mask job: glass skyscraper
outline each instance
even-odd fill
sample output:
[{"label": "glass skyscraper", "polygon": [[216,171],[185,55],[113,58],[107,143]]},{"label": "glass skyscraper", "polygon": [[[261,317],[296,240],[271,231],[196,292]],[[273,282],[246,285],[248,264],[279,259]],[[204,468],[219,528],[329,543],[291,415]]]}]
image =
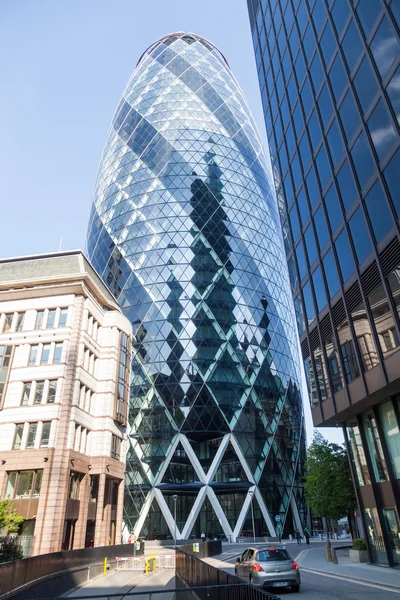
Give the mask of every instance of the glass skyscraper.
[{"label": "glass skyscraper", "polygon": [[371,561],[400,568],[400,409],[400,245],[399,240],[400,190],[400,0],[247,0],[260,86],[301,346],[315,425],[342,425],[351,460],[363,525]]},{"label": "glass skyscraper", "polygon": [[196,34],[178,33],[160,38],[142,54],[113,118],[100,165],[87,237],[87,254],[133,324],[135,338],[129,420],[125,508],[127,530],[148,538],[187,538],[204,533],[215,536],[252,535],[251,502],[254,509],[256,536],[290,533],[304,522],[302,481],[305,441],[301,395],[297,332],[273,181],[247,103],[223,55],[209,42]]}]

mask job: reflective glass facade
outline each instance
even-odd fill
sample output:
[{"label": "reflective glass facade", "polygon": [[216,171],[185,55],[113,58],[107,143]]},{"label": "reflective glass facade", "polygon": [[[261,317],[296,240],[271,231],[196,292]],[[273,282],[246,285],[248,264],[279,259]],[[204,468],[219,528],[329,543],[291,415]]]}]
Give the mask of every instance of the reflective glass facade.
[{"label": "reflective glass facade", "polygon": [[126,529],[148,538],[199,537],[202,530],[209,535],[234,537],[253,533],[250,506],[252,500],[257,536],[293,531],[304,522],[302,475],[305,443],[301,395],[297,332],[274,186],[250,111],[224,57],[211,43],[193,34],[178,33],[161,38],[145,51],[131,77],[111,125],[98,174],[87,238],[87,254],[133,324],[135,338],[129,419],[130,447],[127,458],[125,513]]},{"label": "reflective glass facade", "polygon": [[[255,55],[275,182],[296,310],[297,323],[308,384],[314,425],[342,424],[347,432],[349,418],[357,417],[358,438],[366,458],[366,465],[372,479],[374,434],[380,429],[379,416],[373,412],[374,426],[367,431],[362,416],[370,406],[372,393],[378,407],[400,391],[400,372],[399,301],[400,245],[399,241],[400,191],[400,14],[398,0],[248,0]],[[386,485],[383,480],[367,483],[373,488],[358,494],[364,517],[364,527],[382,531],[382,547],[375,551],[370,541],[371,559],[397,567],[397,555],[392,554],[389,533],[400,508],[395,471],[388,467]],[[382,448],[386,448],[381,430]]]}]

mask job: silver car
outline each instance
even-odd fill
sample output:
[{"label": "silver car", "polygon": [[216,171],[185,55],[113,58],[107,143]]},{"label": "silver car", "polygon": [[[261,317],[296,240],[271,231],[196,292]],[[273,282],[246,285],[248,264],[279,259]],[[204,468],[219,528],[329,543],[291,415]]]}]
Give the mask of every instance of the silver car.
[{"label": "silver car", "polygon": [[301,580],[298,565],[290,556],[285,547],[281,546],[272,546],[261,548],[247,548],[237,560],[235,566],[235,575],[244,579],[248,580],[251,584],[265,588],[272,587],[289,587],[294,591],[300,591]]}]

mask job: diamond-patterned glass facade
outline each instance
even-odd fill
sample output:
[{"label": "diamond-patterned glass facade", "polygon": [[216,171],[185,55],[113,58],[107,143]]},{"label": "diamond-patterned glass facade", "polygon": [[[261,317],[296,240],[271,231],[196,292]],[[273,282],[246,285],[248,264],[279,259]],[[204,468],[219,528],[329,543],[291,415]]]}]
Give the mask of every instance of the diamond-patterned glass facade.
[{"label": "diamond-patterned glass facade", "polygon": [[250,500],[253,504],[257,536],[288,532],[304,523],[302,477],[305,445],[297,333],[274,186],[256,128],[243,95],[222,54],[209,42],[194,34],[177,33],[158,40],[142,56],[126,88],[111,125],[98,174],[87,239],[87,253],[133,325],[135,335],[129,421],[130,446],[127,457],[125,521],[128,530],[149,538],[200,536],[201,531],[214,535],[237,537],[252,531]]}]

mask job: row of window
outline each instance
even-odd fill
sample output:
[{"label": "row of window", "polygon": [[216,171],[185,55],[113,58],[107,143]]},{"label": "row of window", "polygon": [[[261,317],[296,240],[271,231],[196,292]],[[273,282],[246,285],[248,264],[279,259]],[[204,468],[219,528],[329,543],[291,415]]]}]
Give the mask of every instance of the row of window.
[{"label": "row of window", "polygon": [[88,316],[87,324],[86,329],[87,333],[95,340],[93,341],[98,341],[98,337],[100,332],[100,326],[96,319],[89,313]]},{"label": "row of window", "polygon": [[83,356],[82,365],[84,369],[94,376],[97,371],[97,363],[99,359],[97,359],[95,355],[91,350],[86,347],[84,347],[83,352]]},{"label": "row of window", "polygon": [[76,423],[75,426],[74,438],[73,447],[74,451],[79,452],[83,454],[88,454],[90,449],[90,445],[91,431],[80,424]]},{"label": "row of window", "polygon": [[[63,328],[67,326],[68,312],[68,308],[56,308],[52,309],[45,309],[36,312],[35,330],[49,329],[54,328]],[[3,313],[0,317],[1,333],[16,332],[24,331],[25,312],[15,312]]]},{"label": "row of window", "polygon": [[43,475],[43,470],[23,470],[19,471],[12,471],[8,473],[8,478],[6,487],[5,498],[7,500],[19,499],[38,498],[40,493]]},{"label": "row of window", "polygon": [[95,396],[94,392],[88,387],[82,384],[81,384],[79,388],[79,394],[77,399],[77,403],[79,407],[87,412],[91,412],[92,404],[94,400]]},{"label": "row of window", "polygon": [[50,404],[55,402],[57,390],[58,380],[50,380],[46,379],[44,380],[24,382],[21,400],[21,406],[44,404]]},{"label": "row of window", "polygon": [[[330,396],[344,388],[345,383],[348,384],[361,375],[357,353],[360,355],[362,371],[367,372],[380,362],[380,352],[385,360],[400,347],[400,339],[390,304],[382,284],[380,284],[367,296],[368,310],[362,300],[351,312],[350,316],[351,322],[344,320],[336,329],[338,344],[333,334],[324,341],[323,347],[319,346],[312,352],[315,368],[315,372],[311,356],[305,360],[305,371],[308,384],[312,407],[318,402],[318,390],[322,401],[326,400]],[[388,276],[388,284],[392,293],[392,299],[400,319],[400,266]],[[368,308],[372,317],[370,322]]]},{"label": "row of window", "polygon": [[63,342],[50,342],[52,343],[31,345],[29,358],[28,365],[58,364],[61,362],[63,346]]},{"label": "row of window", "polygon": [[30,423],[27,422],[23,423],[17,423],[16,426],[12,449],[15,450],[32,449],[44,447],[48,447],[49,443],[51,427],[51,421],[39,421]]},{"label": "row of window", "polygon": [[5,387],[8,376],[8,372],[10,368],[11,358],[13,346],[0,346],[0,406],[1,408]]}]

